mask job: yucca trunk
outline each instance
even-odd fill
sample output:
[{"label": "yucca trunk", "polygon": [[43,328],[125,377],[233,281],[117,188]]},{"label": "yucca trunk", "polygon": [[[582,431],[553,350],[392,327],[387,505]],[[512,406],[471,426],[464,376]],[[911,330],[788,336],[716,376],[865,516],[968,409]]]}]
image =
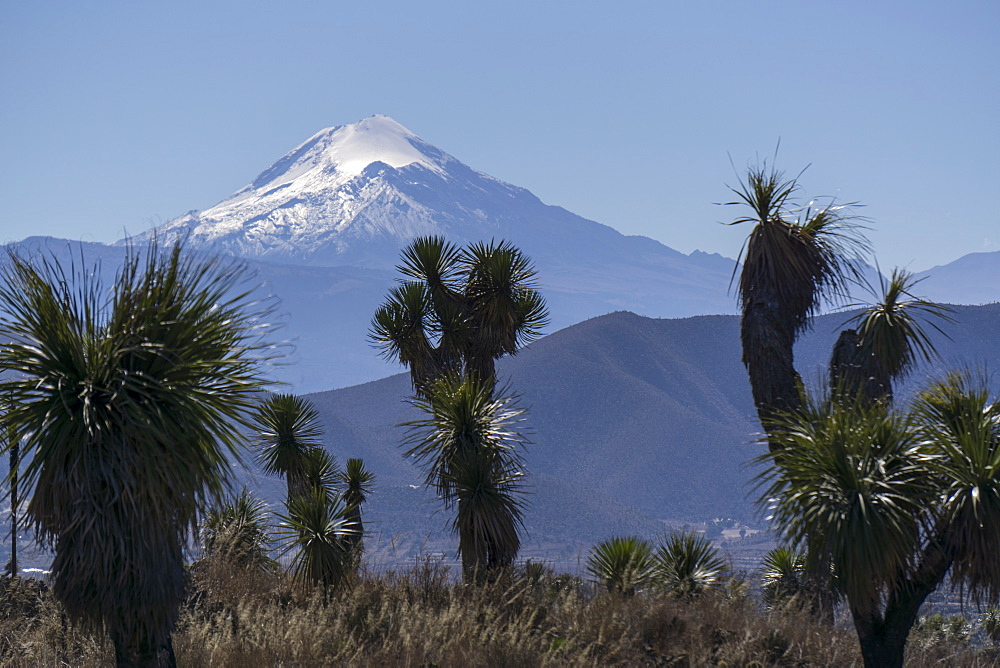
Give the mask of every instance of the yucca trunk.
[{"label": "yucca trunk", "polygon": [[892,401],[892,387],[891,380],[876,361],[861,349],[859,337],[855,329],[844,329],[840,334],[833,348],[829,365],[829,378],[831,395],[845,397],[850,400],[856,399],[867,406],[879,400]]},{"label": "yucca trunk", "polygon": [[171,639],[168,635],[165,643],[159,644],[150,641],[149,637],[138,633],[129,634],[123,633],[110,633],[111,638],[115,651],[115,659],[117,668],[176,668],[177,664],[172,645]]},{"label": "yucca trunk", "polygon": [[[768,436],[769,449],[774,453],[781,448],[770,436],[774,428],[772,421],[776,416],[801,408],[801,379],[794,367],[794,350],[795,334],[792,317],[781,309],[778,300],[761,286],[746,301],[741,322],[741,337],[744,363],[748,371],[754,402],[761,423]],[[836,596],[830,586],[830,560],[826,558],[815,559],[806,575],[811,598],[811,610],[815,618],[828,624],[833,624]],[[810,546],[816,541],[809,540]]]},{"label": "yucca trunk", "polygon": [[293,499],[305,496],[310,492],[310,486],[308,481],[304,472],[300,470],[291,470],[286,473],[287,501],[290,503]]},{"label": "yucca trunk", "polygon": [[362,541],[364,532],[363,522],[360,508],[360,504],[355,503],[348,506],[346,513],[345,529],[347,530],[344,539],[345,543],[355,558],[360,558],[363,547]]},{"label": "yucca trunk", "polygon": [[19,500],[18,493],[18,477],[20,454],[20,443],[15,439],[11,440],[9,454],[10,482],[11,516],[11,555],[9,563],[10,576],[14,577],[19,574],[17,549]]},{"label": "yucca trunk", "polygon": [[938,565],[938,569],[922,581],[913,582],[891,594],[886,604],[885,612],[881,615],[872,611],[860,611],[852,608],[852,616],[866,668],[902,668],[904,661],[905,646],[911,631],[917,620],[921,605],[942,581],[947,570],[946,560],[942,560]]},{"label": "yucca trunk", "polygon": [[[795,331],[792,317],[784,312],[776,296],[761,285],[746,299],[741,320],[741,339],[744,365],[747,369],[755,406],[762,425],[767,433],[772,432],[772,420],[778,414],[794,410],[800,406],[800,378],[794,367],[794,353]],[[777,446],[769,439],[769,446],[773,452]]]},{"label": "yucca trunk", "polygon": [[467,358],[466,365],[466,376],[477,380],[492,391],[496,384],[496,373],[495,360],[492,356],[486,355],[474,355],[470,354]]},{"label": "yucca trunk", "polygon": [[[488,559],[488,552],[486,542],[473,525],[459,529],[459,549],[461,554],[463,581],[467,584],[482,583],[489,568]],[[463,515],[463,506],[467,501],[459,500],[458,514]]]}]

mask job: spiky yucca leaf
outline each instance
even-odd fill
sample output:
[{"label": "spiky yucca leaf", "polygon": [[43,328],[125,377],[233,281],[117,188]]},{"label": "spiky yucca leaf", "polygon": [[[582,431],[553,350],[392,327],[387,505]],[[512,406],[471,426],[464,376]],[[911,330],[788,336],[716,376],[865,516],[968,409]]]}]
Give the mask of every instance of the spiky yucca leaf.
[{"label": "spiky yucca leaf", "polygon": [[980,620],[980,625],[994,647],[1000,647],[1000,608],[991,605],[982,616]]},{"label": "spiky yucca leaf", "polygon": [[344,487],[343,496],[345,503],[349,506],[361,506],[366,500],[368,496],[372,491],[376,475],[366,468],[363,460],[359,458],[349,458],[346,463],[345,469],[339,474],[338,480]]},{"label": "spiky yucca leaf", "polygon": [[545,301],[535,289],[534,269],[526,256],[508,241],[480,243],[461,250],[440,237],[415,238],[403,251],[401,264],[397,267],[407,278],[393,290],[376,312],[369,331],[369,341],[387,358],[409,366],[413,388],[420,394],[434,378],[453,373],[476,375],[487,384],[495,381],[495,360],[504,355],[514,354],[518,348],[538,337],[547,320]]},{"label": "spiky yucca leaf", "polygon": [[513,563],[520,548],[520,535],[523,524],[524,500],[524,472],[514,463],[498,463],[495,457],[481,454],[462,453],[451,463],[445,475],[452,490],[456,511],[451,528],[459,537],[459,549],[464,559],[475,570],[507,567]]},{"label": "spiky yucca leaf", "polygon": [[692,598],[700,595],[709,589],[721,585],[724,572],[727,566],[726,562],[707,538],[693,532],[683,531],[672,533],[659,545],[653,558],[653,581],[659,586],[682,598]]},{"label": "spiky yucca leaf", "polygon": [[929,362],[935,357],[936,351],[925,325],[946,336],[938,322],[951,322],[950,308],[915,296],[912,291],[917,282],[909,272],[896,267],[887,281],[880,276],[881,292],[877,302],[851,318],[846,324],[853,324],[856,330],[855,342],[856,350],[852,361],[856,369],[844,379],[849,388],[862,388],[873,384],[874,400],[884,396],[892,397],[892,382],[905,376],[921,361]]},{"label": "spiky yucca leaf", "polygon": [[458,247],[439,236],[416,237],[402,252],[402,261],[397,270],[415,281],[427,284],[433,290],[453,290],[457,275],[460,270],[461,251]]},{"label": "spiky yucca leaf", "polygon": [[754,225],[737,259],[742,265],[738,295],[742,304],[748,304],[763,291],[777,302],[789,325],[797,333],[807,326],[809,319],[820,306],[822,297],[845,294],[848,281],[858,276],[857,261],[867,254],[869,247],[856,217],[849,214],[853,204],[824,206],[814,210],[811,205],[802,208],[795,199],[800,188],[796,178],[787,179],[782,172],[764,165],[749,168],[745,180],[731,190],[740,198],[725,205],[747,205],[753,214],[736,218],[731,225],[747,223]]},{"label": "spiky yucca leaf", "polygon": [[431,305],[428,292],[422,282],[409,281],[393,288],[384,304],[376,311],[369,333],[369,341],[388,359],[397,359],[404,364],[419,360],[428,355],[432,347],[426,334]]},{"label": "spiky yucca leaf", "polygon": [[337,486],[341,478],[341,472],[335,457],[322,447],[314,447],[306,451],[302,463],[302,479],[307,489],[320,491],[332,501],[338,494]]},{"label": "spiky yucca leaf", "polygon": [[265,473],[282,475],[286,477],[288,497],[303,493],[305,489],[304,470],[306,459],[311,450],[322,445],[322,430],[319,423],[319,414],[311,402],[293,394],[273,394],[260,404],[254,414],[258,459]]},{"label": "spiky yucca leaf", "polygon": [[877,359],[891,378],[897,378],[909,371],[920,360],[931,361],[936,353],[934,346],[924,326],[925,322],[941,334],[947,336],[935,320],[950,322],[954,320],[947,314],[952,311],[949,307],[916,297],[912,291],[917,282],[909,271],[895,268],[887,282],[883,282],[881,300],[857,316],[858,329],[862,350]]},{"label": "spiky yucca leaf", "polygon": [[343,498],[347,508],[348,525],[353,533],[347,539],[357,558],[363,550],[364,527],[361,512],[361,507],[372,492],[375,474],[367,469],[362,459],[358,458],[349,458],[344,471],[339,474],[339,481],[343,486]]},{"label": "spiky yucca leaf", "polygon": [[535,270],[531,262],[521,251],[508,241],[477,243],[467,248],[462,256],[464,292],[476,333],[465,352],[468,371],[478,374],[482,380],[490,380],[495,376],[494,363],[501,356],[515,354],[519,348],[538,338],[547,322],[547,312],[544,300],[535,288]]},{"label": "spiky yucca leaf", "polygon": [[601,542],[594,546],[588,558],[586,570],[595,580],[603,585],[611,592],[629,596],[649,585],[653,578],[653,568],[652,547],[649,542],[634,536],[619,536]]},{"label": "spiky yucca leaf", "polygon": [[503,395],[495,397],[490,386],[477,380],[454,376],[445,376],[434,381],[427,389],[426,396],[413,398],[410,403],[422,411],[427,417],[403,423],[408,430],[404,444],[405,456],[414,458],[426,471],[425,484],[436,489],[443,499],[450,503],[453,495],[452,481],[448,474],[450,466],[466,453],[480,453],[494,462],[501,469],[508,465],[520,465],[525,438],[517,430],[517,426],[525,421],[523,409],[517,406],[515,397]]}]

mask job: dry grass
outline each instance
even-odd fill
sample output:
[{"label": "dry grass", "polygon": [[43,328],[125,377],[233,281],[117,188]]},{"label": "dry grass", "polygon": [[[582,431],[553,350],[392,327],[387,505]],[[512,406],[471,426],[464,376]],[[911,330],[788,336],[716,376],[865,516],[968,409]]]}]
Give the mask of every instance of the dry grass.
[{"label": "dry grass", "polygon": [[[361,576],[341,591],[327,597],[295,587],[286,576],[232,571],[221,564],[202,564],[192,570],[192,590],[173,640],[180,666],[300,666],[304,665],[439,666],[652,665],[673,666],[849,666],[861,664],[855,636],[851,629],[822,627],[801,612],[766,612],[738,587],[687,603],[664,595],[640,595],[628,598],[597,591],[575,578],[536,572],[504,577],[484,586],[462,586],[439,563],[427,561],[404,573]],[[44,586],[32,580],[4,581],[0,611],[0,664],[14,666],[113,665],[113,650],[102,637],[70,626]],[[921,641],[911,646],[907,666],[994,666],[993,654],[967,643],[937,645]]]}]

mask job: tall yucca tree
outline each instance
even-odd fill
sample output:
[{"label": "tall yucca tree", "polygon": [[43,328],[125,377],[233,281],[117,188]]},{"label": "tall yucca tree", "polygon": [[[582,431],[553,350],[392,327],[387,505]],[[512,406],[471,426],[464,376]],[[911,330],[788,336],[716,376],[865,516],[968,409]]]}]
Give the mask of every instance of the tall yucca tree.
[{"label": "tall yucca tree", "polygon": [[923,392],[906,413],[893,413],[885,402],[808,402],[801,410],[778,417],[771,435],[780,443],[781,452],[766,454],[762,502],[771,507],[776,527],[796,546],[809,542],[808,560],[830,559],[836,571],[838,586],[848,601],[866,666],[901,666],[906,640],[925,598],[948,579],[977,600],[995,600],[1000,593],[1000,563],[995,559],[996,539],[1000,532],[1000,404],[990,400],[984,384],[965,374],[955,374]]},{"label": "tall yucca tree", "polygon": [[869,306],[849,320],[855,327],[842,331],[832,354],[830,364],[831,391],[852,397],[859,394],[864,401],[893,400],[893,382],[900,380],[910,373],[918,363],[931,361],[937,354],[927,326],[947,337],[938,323],[951,322],[950,308],[914,295],[913,290],[918,281],[907,271],[896,267],[887,280],[880,276],[881,293],[878,302]]},{"label": "tall yucca tree", "polygon": [[535,288],[535,271],[529,259],[508,241],[475,244],[462,249],[439,237],[420,237],[403,249],[401,263],[397,268],[405,277],[374,314],[369,339],[386,358],[400,362],[409,368],[413,387],[419,395],[435,378],[454,373],[476,376],[484,383],[495,384],[495,361],[504,355],[515,354],[519,348],[538,337],[547,322],[547,310],[544,300]]},{"label": "tall yucca tree", "polygon": [[451,529],[458,535],[465,581],[481,579],[488,571],[511,565],[519,550],[523,511],[523,486],[522,453],[524,438],[515,428],[523,420],[521,411],[508,396],[494,396],[493,387],[474,377],[447,375],[436,380],[425,387],[424,396],[411,400],[427,417],[405,423],[409,430],[404,446],[409,446],[406,455],[413,457],[426,470],[426,485],[435,490],[447,507],[456,509]]},{"label": "tall yucca tree", "polygon": [[306,493],[310,487],[304,473],[310,451],[322,446],[322,431],[319,421],[319,413],[310,402],[294,394],[272,394],[259,405],[253,416],[260,464],[266,473],[285,476],[288,500]]},{"label": "tall yucca tree", "polygon": [[23,448],[23,485],[33,491],[25,512],[37,535],[53,547],[53,591],[72,618],[108,632],[120,666],[149,665],[171,660],[170,636],[184,593],[184,552],[202,510],[225,489],[230,459],[237,456],[254,398],[264,382],[261,363],[271,348],[265,342],[267,309],[252,301],[240,267],[186,254],[179,243],[164,251],[154,244],[143,253],[131,247],[113,285],[105,289],[96,268],[65,268],[53,259],[30,260],[12,251],[0,277],[0,367],[13,371],[0,385],[0,393],[14,400],[3,421]]},{"label": "tall yucca tree", "polygon": [[738,297],[742,309],[741,326],[742,359],[748,371],[754,402],[763,426],[767,431],[773,415],[798,407],[800,378],[794,367],[793,347],[797,337],[806,329],[825,298],[845,292],[848,281],[856,276],[856,261],[867,253],[868,247],[856,219],[848,214],[850,205],[820,207],[802,206],[797,201],[799,186],[796,178],[786,178],[782,172],[764,164],[749,169],[745,179],[733,191],[739,199],[725,204],[750,207],[749,213],[734,220],[731,225],[748,224],[752,226],[739,257],[742,267],[739,280]]},{"label": "tall yucca tree", "polygon": [[347,540],[352,550],[357,553],[361,552],[364,533],[361,508],[372,491],[376,475],[366,468],[362,458],[351,458],[346,461],[345,469],[338,475],[338,481],[343,487],[342,497],[346,506],[348,525],[352,531]]}]

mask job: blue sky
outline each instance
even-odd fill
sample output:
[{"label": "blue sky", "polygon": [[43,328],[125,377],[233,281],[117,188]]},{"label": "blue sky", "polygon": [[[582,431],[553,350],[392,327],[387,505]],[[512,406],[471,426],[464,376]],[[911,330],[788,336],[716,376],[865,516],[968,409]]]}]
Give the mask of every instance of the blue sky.
[{"label": "blue sky", "polygon": [[245,184],[277,158],[320,129],[383,112],[476,169],[531,190],[542,199],[631,234],[645,234],[686,253],[696,249],[736,256],[745,231],[719,224],[734,213],[712,203],[726,200],[737,171],[759,156],[771,156],[780,137],[779,166],[792,174],[812,163],[800,179],[806,194],[862,201],[880,263],[921,270],[971,252],[1000,250],[1000,217],[992,201],[1000,174],[1000,2],[986,2],[515,2],[99,2],[3,2],[0,8],[0,242],[38,234],[107,242],[194,209],[206,209]]}]

